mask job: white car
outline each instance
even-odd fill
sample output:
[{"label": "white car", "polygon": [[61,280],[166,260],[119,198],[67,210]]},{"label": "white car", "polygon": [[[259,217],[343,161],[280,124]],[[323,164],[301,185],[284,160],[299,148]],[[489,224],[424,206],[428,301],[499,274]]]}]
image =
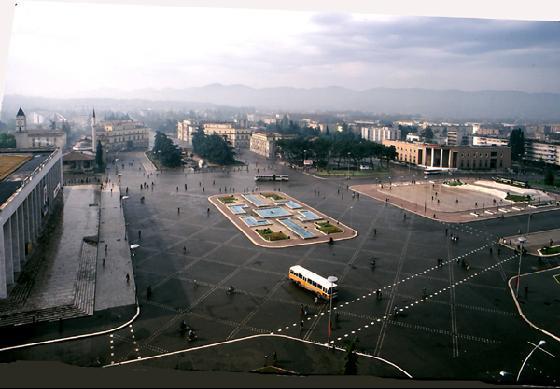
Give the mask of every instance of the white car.
[{"label": "white car", "polygon": [[371,167],[368,165],[360,165],[360,170],[371,170]]}]

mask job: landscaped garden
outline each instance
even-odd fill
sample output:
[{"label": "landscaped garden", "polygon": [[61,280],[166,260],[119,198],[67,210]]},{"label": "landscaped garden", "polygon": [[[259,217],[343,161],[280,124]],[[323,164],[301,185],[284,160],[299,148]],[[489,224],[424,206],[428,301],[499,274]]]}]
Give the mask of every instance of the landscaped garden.
[{"label": "landscaped garden", "polygon": [[266,240],[269,241],[273,241],[284,240],[289,239],[289,235],[288,237],[284,232],[280,231],[273,231],[269,228],[268,228],[260,230],[256,229],[257,233]]},{"label": "landscaped garden", "polygon": [[284,200],[284,197],[281,196],[276,193],[272,192],[268,192],[266,193],[262,193],[262,194],[264,197],[274,199],[272,200],[276,201]]},{"label": "landscaped garden", "polygon": [[557,246],[546,246],[538,250],[541,255],[551,255],[560,254],[560,245],[555,245]]},{"label": "landscaped garden", "polygon": [[526,202],[531,200],[531,197],[528,195],[522,195],[512,194],[508,192],[508,193],[505,199],[508,200],[516,202]]},{"label": "landscaped garden", "polygon": [[224,204],[229,204],[234,203],[238,201],[239,200],[232,195],[229,196],[227,196],[219,197],[218,200]]},{"label": "landscaped garden", "polygon": [[318,230],[327,234],[331,234],[335,233],[342,232],[342,229],[334,225],[333,225],[327,221],[328,222],[319,222],[315,223],[316,227]]},{"label": "landscaped garden", "polygon": [[466,184],[459,180],[451,180],[449,181],[444,181],[444,184],[448,186],[454,187],[464,185]]}]

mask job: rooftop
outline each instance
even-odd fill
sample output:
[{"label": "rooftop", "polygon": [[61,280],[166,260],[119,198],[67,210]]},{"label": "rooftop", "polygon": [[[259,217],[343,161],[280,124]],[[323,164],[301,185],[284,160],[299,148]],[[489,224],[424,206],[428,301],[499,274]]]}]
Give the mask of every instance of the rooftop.
[{"label": "rooftop", "polygon": [[37,152],[32,151],[0,153],[0,210],[7,201],[23,184],[25,179],[32,175],[35,170],[51,156],[54,150],[42,150]]}]

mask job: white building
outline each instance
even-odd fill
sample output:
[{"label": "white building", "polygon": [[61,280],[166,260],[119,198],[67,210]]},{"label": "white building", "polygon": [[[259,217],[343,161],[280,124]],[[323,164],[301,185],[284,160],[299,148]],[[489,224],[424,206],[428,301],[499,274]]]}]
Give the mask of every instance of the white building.
[{"label": "white building", "polygon": [[386,127],[375,127],[367,126],[365,127],[361,127],[361,137],[366,140],[378,143],[381,143],[385,140],[400,140],[400,131],[398,128]]},{"label": "white building", "polygon": [[177,123],[177,138],[182,141],[188,143],[189,145],[192,144],[192,137],[196,131],[196,128],[190,120],[186,119]]},{"label": "white building", "polygon": [[16,148],[21,149],[51,148],[56,147],[62,149],[66,147],[66,141],[67,139],[65,131],[51,130],[28,130],[26,116],[22,109],[20,108],[16,116],[16,131],[14,135],[16,142]]},{"label": "white building", "polygon": [[560,166],[560,144],[556,144],[550,143],[540,142],[529,139],[525,143],[525,159],[531,161],[536,161],[534,162],[542,161],[548,164],[552,164]]},{"label": "white building", "polygon": [[251,131],[246,128],[236,128],[233,123],[203,123],[203,130],[206,135],[211,135],[215,134],[220,136],[224,138],[233,148],[238,149],[248,149],[250,146],[250,141]]},{"label": "white building", "polygon": [[33,251],[44,226],[56,205],[61,204],[62,200],[62,152],[60,148],[37,152],[11,153],[0,153],[0,165],[4,166],[0,183],[0,225],[2,229],[0,236],[0,298],[6,298],[8,294],[8,287],[14,284],[24,265]]},{"label": "white building", "polygon": [[509,142],[509,140],[505,138],[501,138],[482,136],[473,136],[473,143],[472,141],[473,146],[508,146]]}]

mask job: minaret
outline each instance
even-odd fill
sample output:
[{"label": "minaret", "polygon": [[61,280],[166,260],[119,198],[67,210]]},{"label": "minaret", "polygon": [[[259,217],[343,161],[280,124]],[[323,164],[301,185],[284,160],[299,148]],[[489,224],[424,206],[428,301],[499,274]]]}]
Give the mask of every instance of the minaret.
[{"label": "minaret", "polygon": [[25,132],[26,130],[26,117],[23,111],[20,106],[20,108],[16,116],[16,132]]},{"label": "minaret", "polygon": [[96,150],[96,121],[95,110],[93,109],[92,117],[91,122],[91,130],[92,146],[92,150],[95,154]]}]

